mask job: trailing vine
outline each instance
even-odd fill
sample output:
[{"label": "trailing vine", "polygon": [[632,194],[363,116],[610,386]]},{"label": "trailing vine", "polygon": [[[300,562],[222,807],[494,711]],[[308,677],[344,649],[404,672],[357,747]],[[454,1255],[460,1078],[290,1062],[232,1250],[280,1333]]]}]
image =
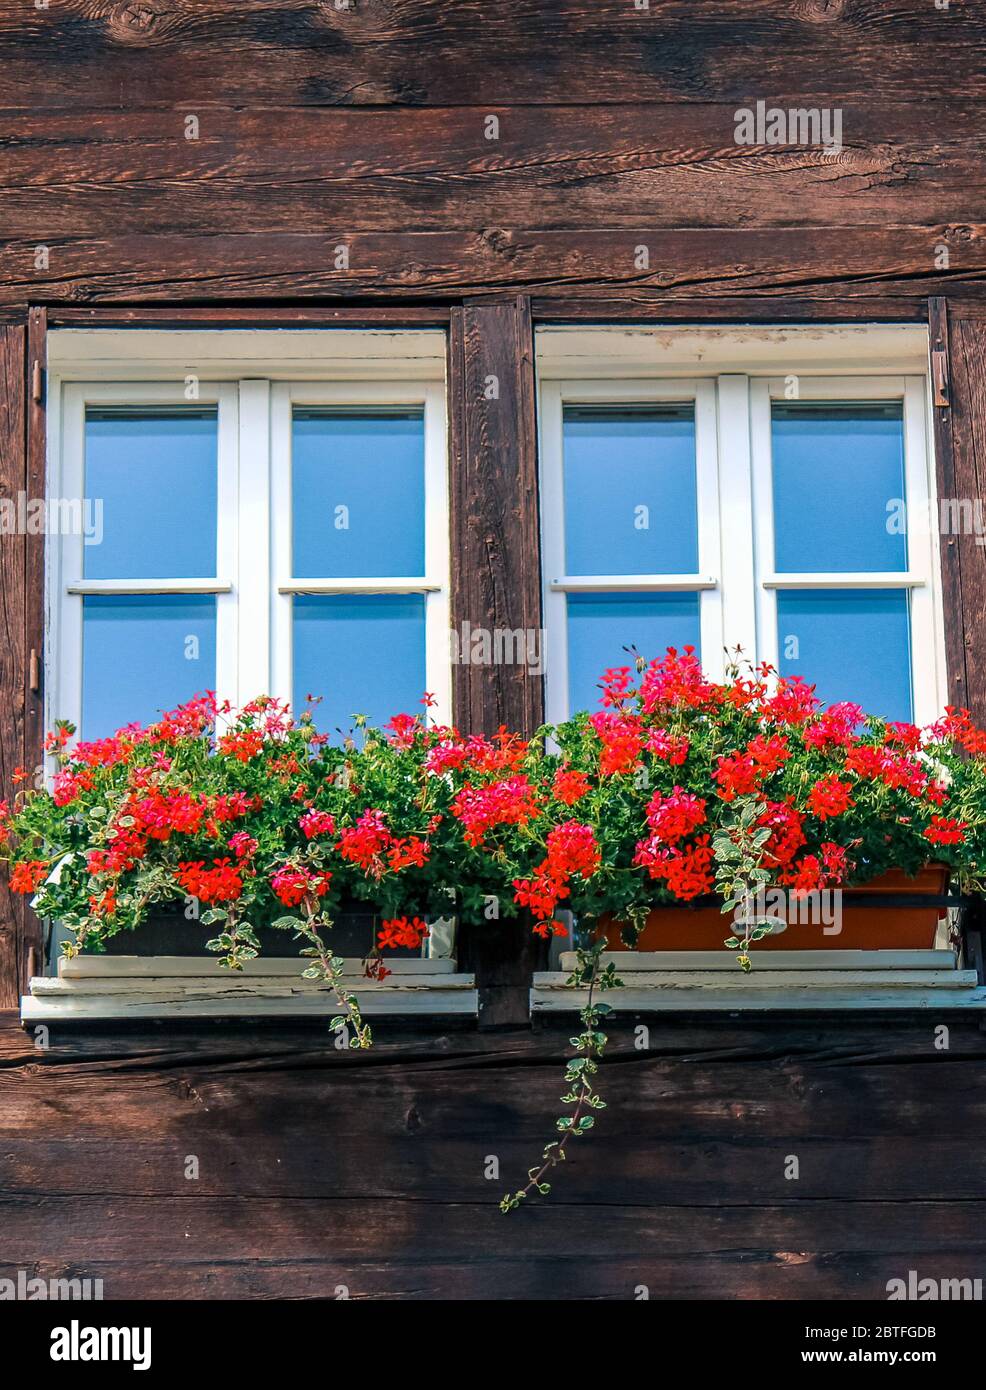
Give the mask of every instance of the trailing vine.
[{"label": "trailing vine", "polygon": [[596,1091],[594,1082],[608,1039],[599,1026],[601,1018],[612,1012],[611,1006],[596,999],[596,994],[624,984],[617,976],[612,961],[602,967],[602,956],[606,948],[606,940],[600,939],[590,946],[578,948],[576,968],[565,984],[575,988],[588,988],[587,1005],[579,1012],[584,1031],[569,1040],[577,1055],[568,1059],[564,1078],[569,1088],[559,1099],[571,1108],[570,1113],[557,1117],[555,1125],[562,1138],[548,1142],[542,1153],[542,1162],[528,1170],[528,1183],[514,1193],[505,1195],[500,1204],[500,1210],[505,1213],[515,1210],[536,1190],[541,1196],[550,1194],[551,1186],[545,1176],[567,1159],[567,1147],[570,1141],[586,1134],[595,1126],[594,1112],[606,1108],[606,1103]]}]

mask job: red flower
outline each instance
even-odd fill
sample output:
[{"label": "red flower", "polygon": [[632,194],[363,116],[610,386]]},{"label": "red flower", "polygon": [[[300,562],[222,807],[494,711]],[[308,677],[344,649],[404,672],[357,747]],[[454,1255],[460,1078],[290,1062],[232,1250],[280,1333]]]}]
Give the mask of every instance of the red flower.
[{"label": "red flower", "polygon": [[310,895],[317,897],[324,895],[328,890],[333,874],[326,872],[315,874],[302,867],[288,864],[280,867],[272,876],[271,887],[276,897],[286,906],[296,906]]},{"label": "red flower", "polygon": [[11,872],[9,881],[10,887],[13,891],[24,894],[34,893],[45,879],[49,871],[49,866],[47,862],[38,860],[30,860],[16,863]]},{"label": "red flower", "polygon": [[757,792],[760,788],[761,781],[764,775],[752,757],[738,753],[720,756],[717,760],[717,766],[712,775],[713,779],[719,785],[719,797],[729,803],[738,796]]},{"label": "red flower", "polygon": [[330,813],[311,809],[300,819],[299,824],[306,838],[310,839],[316,836],[335,833],[335,819]]},{"label": "red flower", "polygon": [[457,795],[452,806],[453,814],[465,825],[465,840],[472,846],[480,845],[487,831],[501,824],[526,824],[539,810],[535,790],[530,786],[527,776],[520,775],[482,787],[465,787]]},{"label": "red flower", "polygon": [[679,786],[675,786],[671,794],[665,798],[658,790],[652,797],[647,808],[648,823],[656,838],[668,844],[674,844],[691,834],[706,821],[706,801],[686,792]]},{"label": "red flower", "polygon": [[240,867],[234,867],[229,858],[214,860],[211,868],[205,868],[204,861],[186,862],[179,863],[175,872],[175,878],[188,895],[207,903],[234,901],[241,897],[243,886]]},{"label": "red flower", "polygon": [[565,805],[572,805],[586,795],[590,789],[590,784],[586,776],[581,771],[565,768],[557,770],[553,779],[553,795]]},{"label": "red flower", "polygon": [[231,732],[221,736],[218,741],[220,751],[225,754],[245,763],[262,751],[264,741],[263,734],[255,729],[245,729]]},{"label": "red flower", "polygon": [[819,780],[811,790],[808,796],[808,808],[818,819],[823,820],[841,815],[855,803],[850,796],[851,786],[833,774]]},{"label": "red flower", "polygon": [[380,948],[403,948],[415,950],[420,948],[423,938],[429,934],[429,926],[422,920],[416,916],[410,919],[402,917],[382,921],[382,928],[377,935]]},{"label": "red flower", "polygon": [[647,735],[646,748],[657,757],[674,766],[684,765],[690,750],[690,742],[687,737],[671,735],[665,729],[652,729]]},{"label": "red flower", "polygon": [[924,837],[932,844],[956,844],[964,842],[966,837],[967,822],[934,814],[931,819],[931,823],[923,832]]}]

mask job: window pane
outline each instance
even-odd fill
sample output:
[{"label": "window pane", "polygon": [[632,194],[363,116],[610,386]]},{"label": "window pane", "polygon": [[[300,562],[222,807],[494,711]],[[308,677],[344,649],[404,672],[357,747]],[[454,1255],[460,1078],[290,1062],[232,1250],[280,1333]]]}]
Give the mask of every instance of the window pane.
[{"label": "window pane", "polygon": [[102,537],[98,544],[85,544],[84,573],[86,578],[203,578],[216,576],[217,533],[218,413],[215,408],[111,409],[89,407],[86,412],[85,439],[85,494],[90,506],[102,507]]},{"label": "window pane", "polygon": [[294,412],[292,452],[293,494],[293,568],[295,577],[378,577],[424,575],[425,535],[424,411],[420,410],[333,411],[306,409]]},{"label": "window pane", "polygon": [[777,572],[904,571],[907,567],[906,536],[896,533],[901,500],[905,498],[902,405],[895,403],[885,405],[827,404],[774,405],[772,435],[775,560]]},{"label": "window pane", "polygon": [[381,725],[396,713],[419,713],[426,686],[425,661],[425,599],[423,595],[296,596],[293,601],[294,708],[302,710],[307,694],[324,697],[314,713],[320,729],[350,731],[354,713],[366,714],[372,724]]},{"label": "window pane", "polygon": [[83,672],[82,737],[101,738],[134,721],[147,722],[196,694],[216,688],[216,605],[214,596],[87,596],[83,601]]},{"label": "window pane", "polygon": [[599,681],[604,669],[632,664],[634,658],[622,649],[631,645],[647,660],[663,656],[669,645],[681,650],[687,644],[700,651],[699,594],[665,594],[569,594],[568,599],[569,706],[571,714],[581,709],[596,710],[600,698]]},{"label": "window pane", "polygon": [[564,408],[564,495],[567,574],[574,575],[695,573],[698,567],[698,538],[694,407],[672,404],[668,406],[601,407],[571,406]]},{"label": "window pane", "polygon": [[800,675],[817,686],[817,696],[826,704],[844,700],[858,702],[866,712],[894,720],[912,719],[911,661],[909,621],[909,597],[906,590],[825,590],[778,592],[778,631],[781,675]]}]

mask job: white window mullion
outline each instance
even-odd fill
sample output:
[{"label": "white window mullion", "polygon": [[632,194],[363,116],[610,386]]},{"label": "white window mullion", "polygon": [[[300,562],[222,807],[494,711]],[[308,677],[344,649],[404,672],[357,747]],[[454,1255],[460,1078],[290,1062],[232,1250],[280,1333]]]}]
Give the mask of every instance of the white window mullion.
[{"label": "white window mullion", "polygon": [[733,641],[728,624],[727,576],[722,557],[722,526],[720,496],[719,455],[722,444],[722,431],[717,416],[715,383],[710,380],[699,380],[695,384],[696,496],[697,501],[699,569],[715,579],[702,587],[699,597],[700,646],[703,669],[712,677],[721,677],[724,672],[724,643]]},{"label": "white window mullion", "polygon": [[238,511],[233,498],[229,515],[238,517],[238,534],[234,539],[236,551],[236,601],[237,647],[235,705],[271,691],[270,620],[271,483],[270,416],[270,382],[265,379],[246,379],[239,382],[238,408],[239,475]]},{"label": "white window mullion", "polygon": [[772,474],[771,395],[769,379],[759,379],[749,383],[752,501],[752,542],[756,593],[757,659],[775,668],[779,667],[780,649],[778,629],[777,590],[766,585],[765,580],[773,571],[775,557]]},{"label": "white window mullion", "polygon": [[563,463],[563,402],[561,384],[543,382],[540,393],[539,427],[540,471],[539,481],[542,570],[544,577],[543,609],[545,626],[543,659],[545,670],[546,718],[549,723],[561,723],[568,715],[568,675],[567,596],[563,588],[551,581],[560,579],[566,574]]},{"label": "white window mullion", "polygon": [[907,376],[904,385],[904,458],[908,521],[907,547],[909,576],[915,581],[910,593],[913,701],[915,721],[920,724],[933,721],[948,700],[944,645],[944,622],[937,617],[941,611],[940,576],[940,514],[936,504],[937,490],[932,472],[933,462],[928,446],[926,382],[921,376]]},{"label": "white window mullion", "polygon": [[428,713],[435,722],[450,723],[452,718],[452,699],[450,634],[450,575],[449,460],[445,389],[441,383],[426,386],[424,434],[425,462],[425,565],[428,587],[425,600],[426,666],[428,689],[437,703]]},{"label": "white window mullion", "polygon": [[720,568],[724,642],[730,652],[739,645],[746,660],[756,664],[758,646],[757,595],[753,487],[751,451],[750,382],[745,374],[720,375],[717,382],[719,472],[719,503],[721,522]]},{"label": "white window mullion", "polygon": [[293,698],[292,594],[289,588],[292,576],[291,456],[292,437],[292,409],[290,385],[276,382],[272,387],[270,399],[270,437],[271,569],[272,581],[269,599],[269,630],[271,634],[272,669],[271,676],[272,693],[280,700],[291,702]]}]

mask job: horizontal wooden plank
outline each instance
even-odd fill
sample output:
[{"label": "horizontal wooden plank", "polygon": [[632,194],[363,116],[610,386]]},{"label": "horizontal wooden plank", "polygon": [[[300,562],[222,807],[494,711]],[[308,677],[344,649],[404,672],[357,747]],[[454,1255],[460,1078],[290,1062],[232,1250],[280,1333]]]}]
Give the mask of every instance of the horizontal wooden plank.
[{"label": "horizontal wooden plank", "polygon": [[[344,1144],[332,1125],[289,1134],[255,1132],[248,1151],[221,1131],[164,1135],[44,1138],[5,1135],[0,1152],[0,1189],[27,1197],[115,1194],[120,1198],[167,1197],[192,1200],[238,1193],[243,1197],[357,1199],[364,1194],[376,1201],[483,1202],[499,1190],[477,1158],[483,1139],[476,1128],[463,1134],[434,1130],[424,1112],[422,1130],[365,1127],[361,1140],[347,1134]],[[808,1145],[796,1140],[801,1158],[796,1182],[785,1176],[785,1159],[792,1145],[789,1136],[711,1139],[698,1135],[663,1135],[658,1126],[642,1129],[632,1143],[615,1143],[601,1116],[598,1132],[566,1168],[560,1195],[567,1203],[595,1200],[603,1183],[609,1203],[732,1206],[752,1199],[790,1207],[821,1200],[862,1201],[948,1200],[959,1191],[975,1191],[981,1174],[981,1157],[971,1139],[937,1138],[931,1163],[927,1137],[813,1138]],[[531,1138],[505,1126],[495,1141],[503,1180],[524,1172],[531,1161]],[[198,1161],[198,1176],[189,1180],[185,1160],[191,1151]],[[366,1145],[375,1148],[372,1176],[367,1173]]]},{"label": "horizontal wooden plank", "polygon": [[[167,1019],[289,1018],[306,1017],[329,1019],[341,1011],[331,995],[321,991],[308,994],[299,990],[276,995],[267,992],[234,994],[215,993],[181,996],[171,993],[159,997],[152,993],[89,993],[82,995],[42,991],[21,997],[21,1017],[23,1024],[56,1023],[68,1024],[86,1022]],[[478,993],[473,989],[439,988],[366,991],[360,1002],[361,1011],[366,1017],[387,1016],[475,1016],[478,1010]]]},{"label": "horizontal wooden plank", "polygon": [[[618,1013],[639,1013],[674,1011],[713,1012],[734,1009],[782,1011],[815,1010],[963,1009],[986,1011],[986,989],[969,985],[952,989],[940,984],[911,986],[888,983],[877,986],[857,985],[822,987],[808,983],[789,986],[783,990],[768,987],[706,988],[684,984],[639,988],[631,986],[608,993],[606,1001]],[[588,991],[535,984],[531,992],[531,1008],[535,1013],[570,1013],[585,1008],[588,1002]]]},{"label": "horizontal wooden plank", "polygon": [[[410,232],[400,235],[335,228],[324,234],[137,235],[99,239],[51,239],[48,270],[35,269],[35,241],[7,241],[0,252],[0,305],[32,300],[107,303],[117,300],[192,302],[217,297],[235,300],[277,295],[346,297],[358,294],[426,294],[439,298],[526,288],[541,295],[558,288],[570,294],[581,284],[633,286],[676,291],[680,299],[738,294],[837,300],[856,294],[872,299],[876,285],[892,295],[902,290],[926,295],[946,292],[950,277],[986,276],[986,224],[969,225],[947,276],[936,268],[934,247],[945,233],[944,226],[887,225],[848,232],[838,227],[751,229],[738,234],[734,228],[656,229],[648,227],[566,231],[490,228],[483,231]],[[348,269],[336,269],[337,247],[348,246]],[[637,247],[649,247],[649,269],[640,269]]]},{"label": "horizontal wooden plank", "polygon": [[[893,969],[884,971],[843,969],[839,970],[790,969],[761,973],[755,968],[749,973],[743,973],[733,957],[733,970],[643,970],[626,972],[627,988],[634,990],[688,991],[711,990],[729,993],[758,991],[847,990],[858,988],[907,992],[917,989],[961,990],[976,986],[978,979],[976,970],[947,970]],[[534,988],[540,990],[566,990],[566,970],[558,972],[540,972],[534,975]],[[615,1002],[622,996],[615,990],[610,997]]]},{"label": "horizontal wooden plank", "polygon": [[[321,1256],[299,1260],[281,1256],[211,1259],[197,1251],[162,1258],[144,1254],[125,1225],[118,1250],[93,1263],[68,1261],[55,1254],[39,1253],[31,1268],[33,1277],[52,1278],[88,1272],[103,1279],[106,1299],[241,1300],[280,1299],[279,1327],[302,1314],[310,1322],[310,1308],[283,1306],[283,1300],[336,1300],[343,1289],[351,1301],[561,1301],[633,1301],[645,1287],[651,1301],[721,1300],[886,1300],[889,1280],[907,1276],[906,1254],[831,1251],[805,1227],[792,1231],[791,1249],[703,1252],[701,1257],[663,1253],[656,1242],[643,1253],[611,1250],[601,1256],[566,1247],[559,1231],[555,1250],[541,1250],[536,1260],[525,1258],[523,1237],[505,1223],[494,1250],[490,1238],[468,1250],[425,1262],[415,1260],[411,1250],[376,1252],[366,1258],[341,1260],[330,1248]],[[921,1276],[946,1279],[981,1278],[982,1255],[944,1245],[940,1251],[921,1253]],[[956,1374],[961,1373],[968,1337],[939,1337],[938,1369],[948,1368],[947,1353],[957,1353]],[[443,1210],[432,1208],[432,1220],[442,1222]],[[308,1325],[296,1327],[299,1338],[309,1333]],[[11,1266],[0,1274],[17,1278]],[[936,1320],[946,1311],[936,1303]],[[953,1309],[965,1319],[969,1310]]]},{"label": "horizontal wooden plank", "polygon": [[711,90],[722,100],[747,106],[758,94],[772,100],[843,102],[910,97],[926,88],[930,73],[947,73],[950,90],[986,97],[986,74],[978,60],[986,35],[986,19],[978,5],[954,3],[944,12],[926,0],[861,0],[836,5],[812,0],[656,0],[644,10],[626,0],[545,0],[492,7],[481,0],[405,0],[338,7],[329,0],[199,0],[193,5],[161,0],[151,5],[106,4],[103,0],[60,0],[46,7],[17,6],[0,9],[0,52],[7,108],[50,110],[78,106],[81,93],[92,107],[146,104],[200,111],[219,102],[247,106],[484,104],[504,99],[541,105],[564,100],[576,81],[585,101],[701,102]]},{"label": "horizontal wooden plank", "polygon": [[363,1199],[287,1199],[240,1196],[167,1198],[151,1196],[128,1202],[110,1195],[41,1198],[35,1195],[0,1194],[5,1261],[30,1268],[41,1255],[82,1263],[91,1270],[129,1246],[144,1259],[187,1259],[191,1250],[208,1251],[209,1260],[272,1259],[356,1261],[379,1256],[382,1238],[397,1258],[423,1265],[455,1255],[472,1263],[494,1248],[517,1260],[559,1255],[562,1249],[599,1257],[617,1252],[643,1260],[655,1253],[691,1258],[728,1252],[817,1250],[893,1254],[910,1261],[955,1245],[986,1260],[986,1200],[898,1203],[888,1221],[888,1204],[879,1201],[801,1202],[795,1208],[754,1201],[730,1207],[607,1207],[605,1221],[594,1205],[567,1201],[560,1179],[552,1202],[541,1204],[519,1232],[508,1227],[498,1209],[501,1184],[484,1180],[481,1165],[476,1178],[477,1201],[468,1203],[374,1202]]},{"label": "horizontal wooden plank", "polygon": [[[50,113],[40,125],[35,113],[6,117],[0,177],[6,237],[39,240],[125,234],[242,232],[407,231],[530,226],[533,212],[541,229],[720,227],[726,207],[737,237],[754,227],[925,225],[939,229],[959,262],[967,224],[982,221],[986,182],[979,135],[986,108],[954,101],[870,105],[846,111],[842,149],[831,153],[822,148],[735,144],[735,103],[712,102],[669,108],[656,120],[652,107],[628,105],[399,110],[214,110],[201,113],[197,140],[185,140],[183,110]],[[498,140],[484,138],[489,113],[500,121]]]},{"label": "horizontal wooden plank", "polygon": [[[756,955],[754,975],[766,971],[788,971],[809,968],[813,971],[903,971],[956,970],[957,954],[951,950],[834,950],[775,950]],[[604,952],[602,964],[613,963],[621,974],[635,975],[639,971],[719,971],[736,974],[738,969],[734,952],[721,951],[618,951]],[[576,952],[561,952],[559,964],[563,971],[572,971],[577,963]]]},{"label": "horizontal wooden plank", "polygon": [[[70,959],[60,958],[58,962],[58,978],[64,980],[109,979],[160,979],[188,977],[221,980],[279,977],[299,978],[308,961],[300,959],[262,957],[244,962],[242,971],[235,974],[225,969],[216,957],[80,955]],[[450,959],[413,959],[396,957],[383,961],[393,980],[408,976],[454,975],[456,963]],[[343,973],[347,978],[364,979],[363,962],[354,959],[344,962]]]}]

